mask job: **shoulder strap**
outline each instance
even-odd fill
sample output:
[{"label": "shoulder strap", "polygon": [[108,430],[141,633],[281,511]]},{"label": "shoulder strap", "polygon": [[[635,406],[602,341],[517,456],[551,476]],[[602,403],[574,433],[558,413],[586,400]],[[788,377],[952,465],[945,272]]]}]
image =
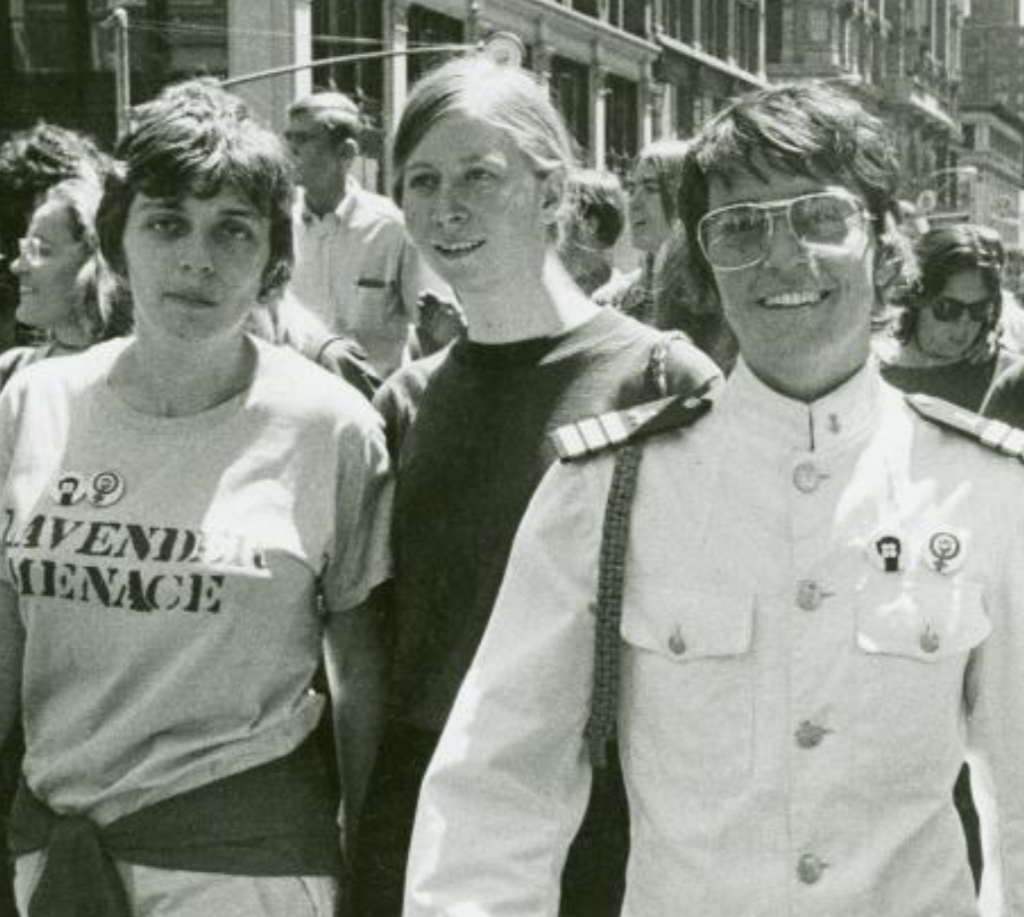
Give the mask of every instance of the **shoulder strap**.
[{"label": "shoulder strap", "polygon": [[614,739],[619,681],[619,655],[620,627],[625,575],[625,563],[632,509],[642,450],[639,445],[632,443],[621,448],[616,456],[612,479],[604,514],[600,551],[596,608],[594,667],[592,685],[591,708],[584,732],[592,765],[601,768],[607,765],[607,745]]},{"label": "shoulder strap", "polygon": [[621,410],[582,419],[557,428],[551,435],[559,458],[562,462],[570,462],[596,455],[640,440],[658,432],[682,428],[691,425],[712,407],[711,398],[676,395]]},{"label": "shoulder strap", "polygon": [[1024,431],[1011,426],[1002,421],[986,417],[939,398],[922,394],[909,394],[904,396],[906,402],[918,415],[931,422],[962,433],[990,449],[1024,461]]}]

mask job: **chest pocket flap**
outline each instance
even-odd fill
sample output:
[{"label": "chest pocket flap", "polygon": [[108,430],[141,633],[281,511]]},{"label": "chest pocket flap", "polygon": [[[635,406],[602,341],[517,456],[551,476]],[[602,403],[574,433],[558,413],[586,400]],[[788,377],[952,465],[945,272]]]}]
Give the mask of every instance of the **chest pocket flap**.
[{"label": "chest pocket flap", "polygon": [[745,655],[750,652],[753,638],[753,597],[748,594],[687,590],[674,592],[662,589],[649,589],[638,583],[638,588],[624,609],[622,624],[622,637],[631,645],[680,662]]},{"label": "chest pocket flap", "polygon": [[858,591],[856,644],[865,653],[900,656],[926,662],[934,662],[968,652],[982,643],[991,634],[992,626],[983,606],[981,585],[974,583],[942,578],[934,581],[897,581],[893,584],[872,582]]}]

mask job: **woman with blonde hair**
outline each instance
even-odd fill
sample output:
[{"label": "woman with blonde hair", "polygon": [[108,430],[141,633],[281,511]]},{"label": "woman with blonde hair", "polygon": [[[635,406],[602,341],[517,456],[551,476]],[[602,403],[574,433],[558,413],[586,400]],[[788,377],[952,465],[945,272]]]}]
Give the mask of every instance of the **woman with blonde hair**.
[{"label": "woman with blonde hair", "polygon": [[[467,336],[435,356],[403,367],[386,382],[375,400],[386,419],[396,465],[394,646],[389,694],[389,719],[369,790],[357,866],[357,904],[363,914],[388,917],[401,913],[401,886],[420,782],[492,610],[517,526],[532,493],[557,454],[548,434],[561,425],[658,397],[647,374],[661,335],[617,311],[599,308],[575,283],[557,251],[557,227],[564,208],[566,179],[573,167],[570,136],[545,90],[529,73],[473,57],[447,63],[423,79],[411,92],[392,143],[393,175],[411,236],[426,259],[457,295],[467,321]],[[586,825],[570,855],[563,891],[563,915],[617,916],[622,895],[622,868],[628,843],[621,784],[612,768],[596,785]],[[689,394],[719,377],[712,363],[689,345],[666,347],[667,389]]]}]

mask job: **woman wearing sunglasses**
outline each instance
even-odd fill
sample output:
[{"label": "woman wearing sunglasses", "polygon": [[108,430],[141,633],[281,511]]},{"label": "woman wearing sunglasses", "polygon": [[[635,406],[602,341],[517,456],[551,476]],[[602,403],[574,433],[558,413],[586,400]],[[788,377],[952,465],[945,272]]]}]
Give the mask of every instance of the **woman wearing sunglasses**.
[{"label": "woman wearing sunglasses", "polygon": [[994,379],[1022,358],[1000,346],[998,338],[1002,295],[1000,279],[1004,253],[998,234],[986,227],[963,224],[929,230],[914,245],[921,275],[899,302],[895,324],[875,344],[885,380],[903,391],[923,393],[939,397],[971,410],[979,410]]}]

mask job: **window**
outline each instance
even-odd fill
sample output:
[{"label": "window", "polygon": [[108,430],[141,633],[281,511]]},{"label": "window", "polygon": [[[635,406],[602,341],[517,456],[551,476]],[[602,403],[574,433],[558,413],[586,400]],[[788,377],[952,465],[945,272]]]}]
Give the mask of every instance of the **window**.
[{"label": "window", "polygon": [[[464,41],[464,26],[459,20],[419,6],[412,6],[409,11],[407,20],[408,30],[408,43],[410,47],[450,44],[457,44]],[[454,53],[439,52],[438,54],[423,54],[409,55],[407,69],[409,84],[413,83],[426,73],[454,55]]]},{"label": "window", "polygon": [[814,8],[809,11],[808,20],[808,36],[811,41],[817,43],[821,43],[827,41],[829,36],[829,13],[828,9]]},{"label": "window", "polygon": [[757,73],[760,69],[759,40],[759,16],[756,3],[745,0],[740,0],[736,7],[737,17],[736,29],[737,33],[737,62],[740,67],[752,73]]},{"label": "window", "polygon": [[729,5],[723,0],[702,0],[701,15],[701,41],[704,50],[724,60],[729,57]]},{"label": "window", "polygon": [[13,69],[23,72],[71,72],[77,63],[74,53],[68,53],[78,45],[84,36],[80,29],[76,35],[76,24],[67,0],[11,0],[9,12],[11,35]]},{"label": "window", "polygon": [[623,175],[628,172],[638,151],[638,119],[639,103],[637,86],[634,82],[611,74],[607,79],[608,94],[606,98],[607,111],[606,126],[606,168]]},{"label": "window", "polygon": [[664,0],[663,13],[664,17],[663,28],[668,35],[681,41],[692,42],[694,37],[693,25],[694,9],[694,0]]},{"label": "window", "polygon": [[156,17],[160,5],[152,4],[154,18],[164,19],[163,28],[165,49],[164,66],[169,80],[201,74],[225,75],[228,69],[227,54],[227,0],[166,0],[162,16]]},{"label": "window", "polygon": [[784,37],[784,5],[783,0],[766,0],[766,58],[768,63],[781,63],[783,59]]},{"label": "window", "polygon": [[[381,38],[383,29],[381,5],[371,0],[337,0],[331,3],[314,3],[311,10],[313,35],[312,54],[314,60],[377,50],[383,45],[345,40],[354,37]],[[358,101],[366,117],[372,122],[377,123],[382,106],[384,62],[379,60],[341,63],[318,67],[311,72],[314,85],[328,87],[332,86],[348,94]]]},{"label": "window", "polygon": [[[551,62],[550,86],[553,100],[566,123],[573,137],[581,149],[585,150],[589,147],[590,117],[589,71],[586,65],[565,58],[554,56]],[[581,156],[581,161],[587,157]]]},{"label": "window", "polygon": [[631,34],[643,37],[647,36],[647,2],[643,0],[620,0],[622,7],[621,27]]}]

